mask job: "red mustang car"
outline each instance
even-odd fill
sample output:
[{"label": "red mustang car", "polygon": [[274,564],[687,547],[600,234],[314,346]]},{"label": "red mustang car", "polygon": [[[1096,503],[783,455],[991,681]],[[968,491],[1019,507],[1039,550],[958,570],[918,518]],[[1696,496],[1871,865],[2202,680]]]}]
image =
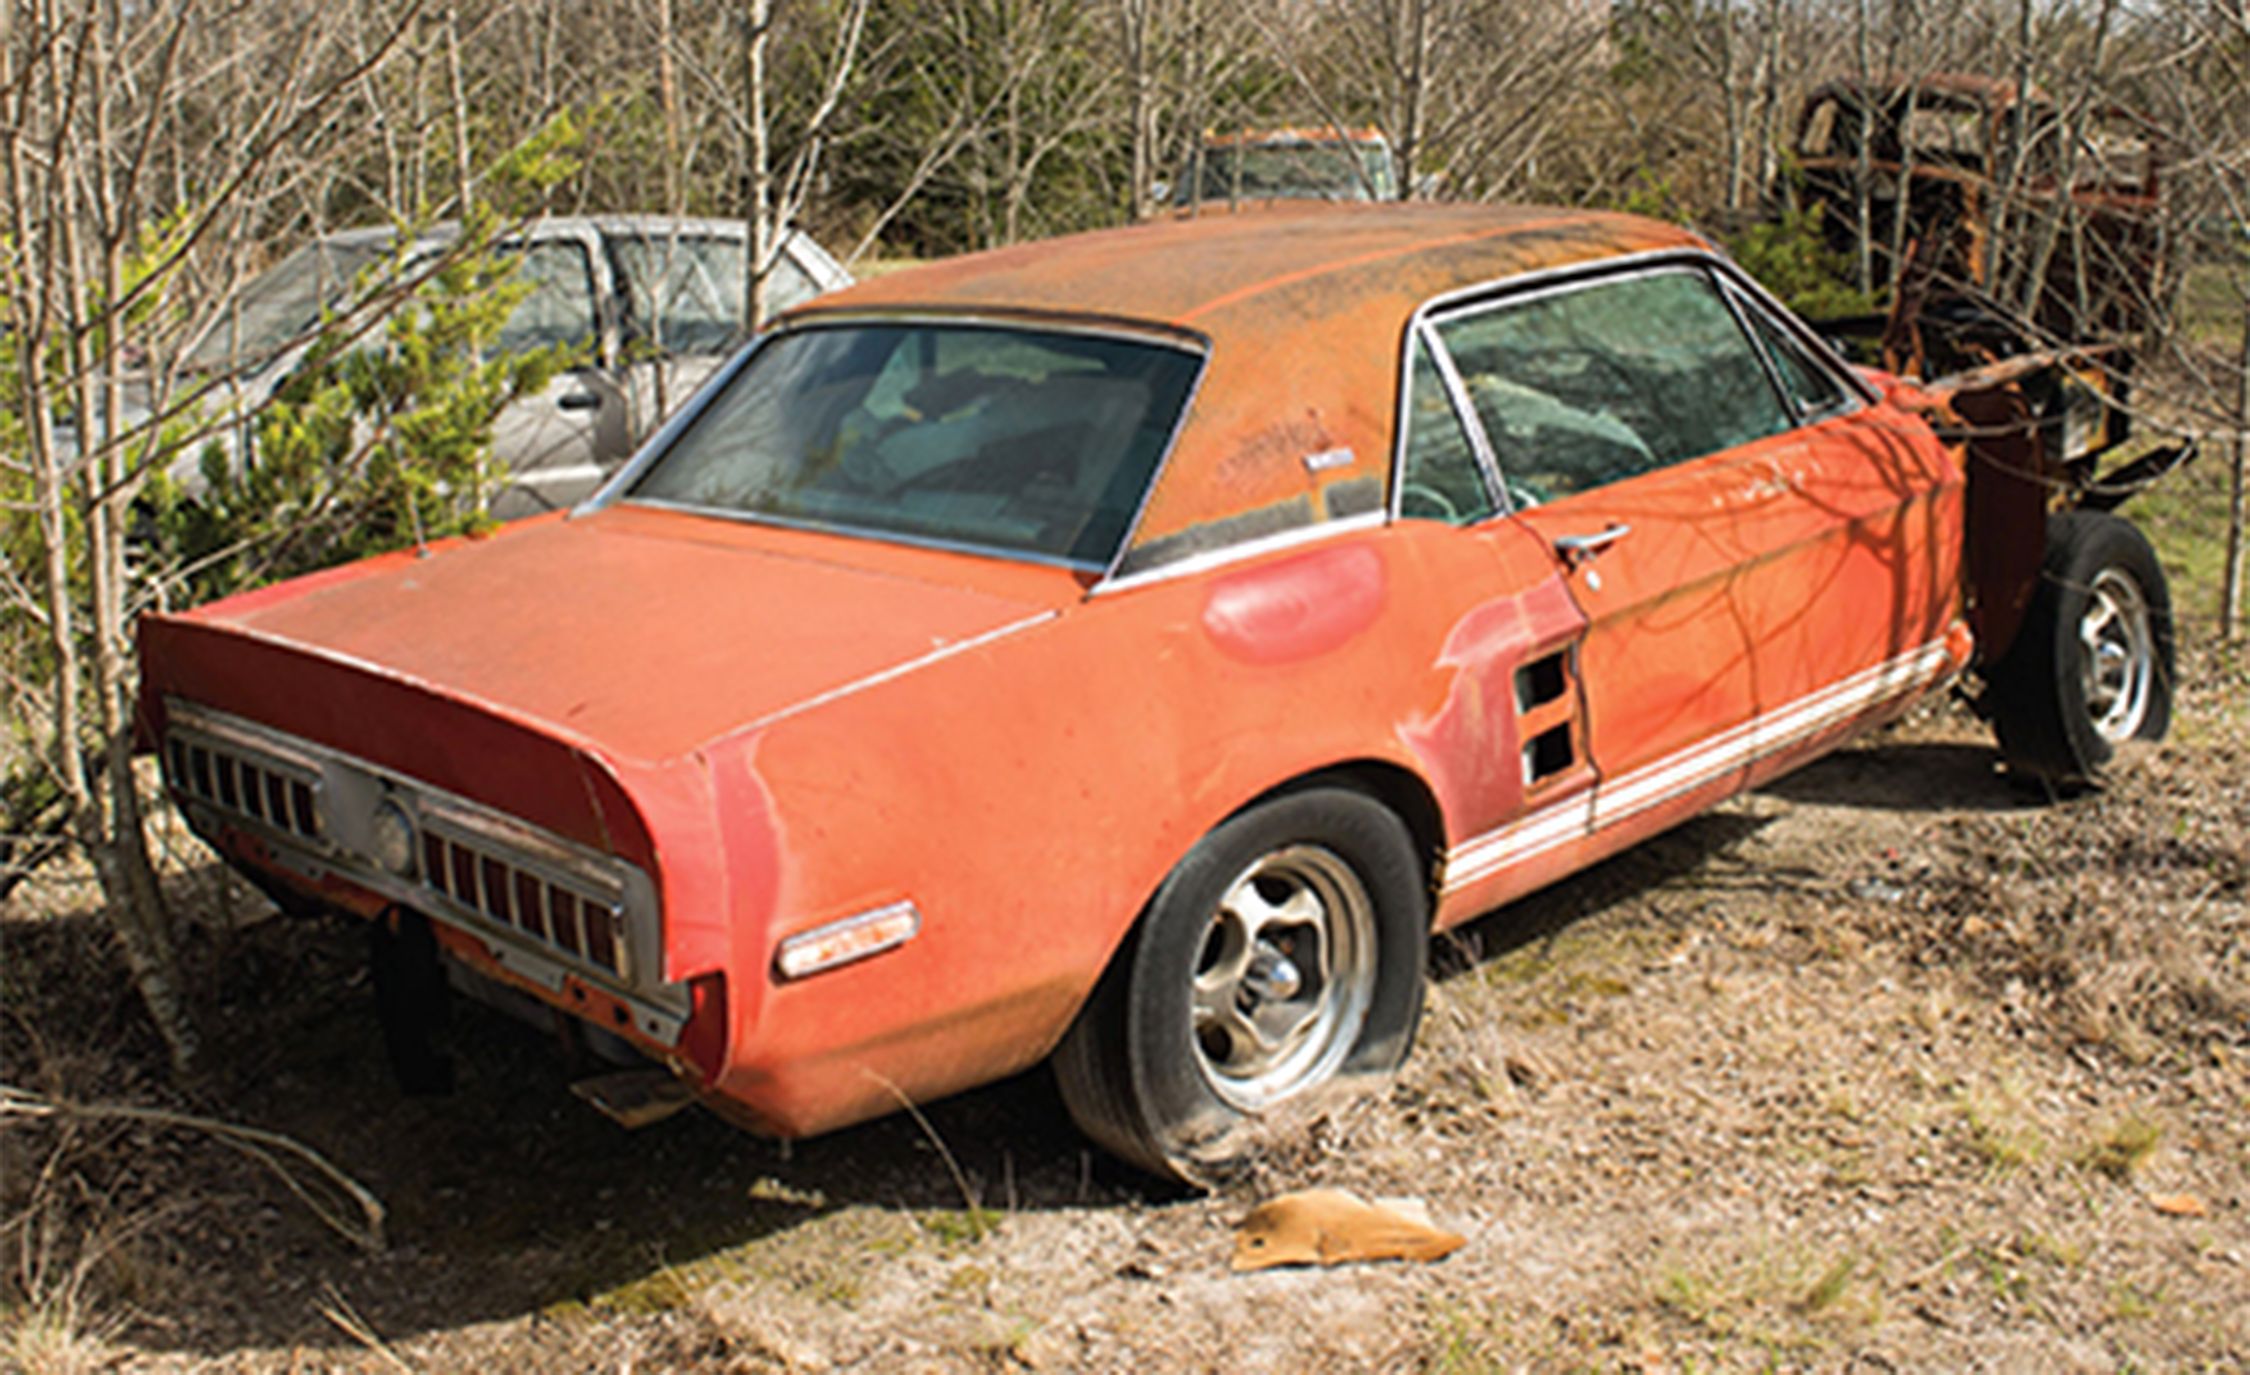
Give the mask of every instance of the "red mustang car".
[{"label": "red mustang car", "polygon": [[[597,496],[575,511],[338,569],[143,624],[146,728],[187,817],[228,859],[277,893],[378,919],[378,992],[428,984],[442,957],[577,1015],[757,1130],[814,1134],[1052,1059],[1072,1114],[1099,1143],[1145,1168],[1190,1175],[1240,1149],[1244,1124],[1319,1084],[1396,1067],[1414,1038],[1429,938],[1835,746],[1979,663],[2011,760],[2050,779],[2084,779],[2118,742],[2164,729],[2171,644],[2163,575],[2129,524],[2088,509],[2055,514],[2045,485],[1975,481],[1922,415],[1944,396],[1853,371],[1698,237],[1635,217],[1522,208],[1354,206],[1285,209],[1134,227],[972,256],[869,282],[794,312],[737,358]],[[393,1050],[412,1061],[413,1024],[397,1012]]]}]

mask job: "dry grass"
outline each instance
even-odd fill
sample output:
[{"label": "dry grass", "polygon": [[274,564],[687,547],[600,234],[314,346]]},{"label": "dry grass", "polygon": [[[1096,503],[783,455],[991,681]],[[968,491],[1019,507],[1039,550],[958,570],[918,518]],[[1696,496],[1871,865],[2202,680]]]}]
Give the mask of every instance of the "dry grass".
[{"label": "dry grass", "polygon": [[[2240,1367],[2250,1351],[2250,827],[2250,686],[2238,659],[2189,661],[2178,732],[2099,793],[2049,807],[1994,776],[1976,723],[1940,710],[1461,933],[1434,986],[1420,1051],[1387,1093],[1317,1104],[1273,1137],[1257,1166],[1213,1198],[1165,1194],[1087,1155],[1037,1076],[785,1151],[688,1114],[627,1139],[572,1102],[535,1036],[471,1018],[458,1098],[399,1100],[383,1078],[350,928],[242,923],[248,899],[201,869],[180,874],[192,910],[222,912],[189,941],[222,1076],[190,1092],[164,1083],[159,1049],[120,988],[114,951],[66,875],[0,921],[0,1054],[45,1093],[203,1110],[295,1134],[373,1184],[393,1211],[393,1249],[361,1257],[311,1223],[271,1181],[221,1151],[131,1128],[8,1127],[0,1186],[0,1363],[34,1371],[343,1368],[441,1370],[1347,1370]],[[1232,1275],[1228,1228],[1263,1194],[1317,1184],[1420,1197],[1471,1245],[1439,1266]]]}]

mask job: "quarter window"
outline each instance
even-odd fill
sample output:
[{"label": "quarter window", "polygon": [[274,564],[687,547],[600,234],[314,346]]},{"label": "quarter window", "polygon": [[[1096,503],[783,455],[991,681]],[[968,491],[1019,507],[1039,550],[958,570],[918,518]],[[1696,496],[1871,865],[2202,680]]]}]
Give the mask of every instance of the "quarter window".
[{"label": "quarter window", "polygon": [[1850,394],[1832,372],[1818,363],[1798,340],[1755,306],[1736,298],[1774,364],[1784,391],[1803,415],[1819,415],[1839,408],[1850,399]]},{"label": "quarter window", "polygon": [[1760,358],[1712,282],[1699,271],[1663,270],[1538,296],[1442,323],[1438,332],[1464,381],[1512,496],[1524,505],[1549,501],[1779,433],[1793,423]]},{"label": "quarter window", "polygon": [[1496,509],[1470,441],[1448,389],[1420,338],[1416,336],[1408,393],[1407,436],[1400,501],[1401,516],[1468,524],[1489,517]]}]

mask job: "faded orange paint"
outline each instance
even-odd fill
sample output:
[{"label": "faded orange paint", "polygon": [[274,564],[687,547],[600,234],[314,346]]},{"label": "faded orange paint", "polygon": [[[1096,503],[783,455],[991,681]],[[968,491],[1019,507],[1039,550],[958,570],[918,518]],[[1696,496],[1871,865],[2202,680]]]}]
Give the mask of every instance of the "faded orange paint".
[{"label": "faded orange paint", "polygon": [[[620,1032],[689,1075],[728,1114],[785,1135],[817,1132],[991,1079],[1047,1056],[1165,875],[1219,822],[1274,789],[1326,770],[1375,770],[1429,813],[1434,923],[1449,924],[1591,862],[1892,711],[1960,665],[1960,475],[1922,421],[1884,400],[1770,441],[1471,528],[1383,518],[1406,328],[1429,299],[1526,273],[1699,244],[1682,230],[1619,216],[1486,208],[1326,207],[1172,222],[1003,251],[880,279],[791,316],[789,326],[902,313],[1119,323],[1195,341],[1211,361],[1134,540],[1152,569],[1214,525],[1293,507],[1316,525],[1371,490],[1373,519],[1198,572],[1104,582],[1068,570],[623,504],[384,558],[142,624],[148,735],[163,740],[168,698],[201,705],[504,814],[647,873],[661,910],[661,978],[697,995],[676,1043],[629,1025]],[[777,952],[788,937],[905,900],[921,917],[914,939],[872,958],[794,981],[778,975]],[[1923,652],[1897,683],[1664,791],[1664,767],[1894,661]],[[208,824],[233,861],[277,884],[368,916],[386,900],[334,872],[311,878],[243,823]],[[551,989],[510,972],[488,936],[440,919],[453,953],[601,1026],[632,1013],[628,1001],[576,976]],[[1593,816],[1619,781],[1657,770],[1638,809],[1473,875],[1468,864],[1541,817]],[[1565,568],[1550,541],[1615,518],[1639,525],[1588,570]],[[1569,739],[1568,762],[1533,777],[1523,747],[1551,731]],[[1526,703],[1519,672],[1539,662],[1564,675],[1562,692]]]}]

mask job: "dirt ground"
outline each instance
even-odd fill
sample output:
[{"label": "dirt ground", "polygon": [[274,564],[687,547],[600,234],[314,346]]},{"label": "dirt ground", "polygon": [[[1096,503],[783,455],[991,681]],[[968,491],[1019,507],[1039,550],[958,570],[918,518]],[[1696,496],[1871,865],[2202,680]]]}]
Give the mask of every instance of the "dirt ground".
[{"label": "dirt ground", "polygon": [[[1440,952],[1420,1049],[1392,1088],[1291,1125],[1251,1174],[1213,1197],[1164,1190],[1089,1153],[1039,1073],[791,1149],[743,1135],[696,1111],[629,1134],[575,1100],[551,1044],[534,1030],[471,1006],[456,1021],[461,1086],[450,1098],[402,1098],[384,1068],[356,929],[280,919],[181,840],[171,866],[214,1039],[207,1083],[173,1088],[81,876],[46,874],[0,920],[5,1080],[50,1098],[160,1106],[286,1133],[363,1181],[387,1207],[387,1247],[363,1252],[323,1225],[255,1156],[197,1129],[117,1119],[0,1121],[0,1361],[35,1371],[1104,1370],[2250,1369],[2250,672],[2210,654],[2190,656],[2174,738],[2139,755],[2108,790],[2052,806],[1998,776],[1982,725],[1946,704],[1465,930]],[[1261,1197],[1318,1184],[1421,1199],[1469,1244],[1442,1263],[1230,1273],[1231,1226]]]}]

